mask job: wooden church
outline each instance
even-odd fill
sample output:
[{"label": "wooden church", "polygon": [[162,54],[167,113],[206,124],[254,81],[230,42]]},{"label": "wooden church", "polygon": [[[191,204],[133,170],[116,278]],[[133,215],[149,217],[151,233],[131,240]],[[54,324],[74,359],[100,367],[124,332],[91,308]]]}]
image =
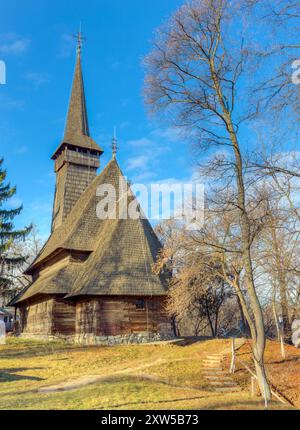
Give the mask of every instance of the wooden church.
[{"label": "wooden church", "polygon": [[33,278],[31,284],[16,297],[12,303],[20,313],[21,336],[51,339],[56,337],[87,344],[106,344],[140,342],[171,338],[172,334],[171,324],[165,310],[167,279],[152,272],[161,245],[149,222],[141,216],[136,219],[99,219],[96,211],[99,200],[97,193],[98,187],[104,184],[111,184],[117,191],[116,201],[135,199],[128,184],[123,193],[119,190],[120,178],[125,180],[116,159],[115,154],[105,168],[97,175],[100,157],[104,150],[90,137],[81,64],[81,38],[79,33],[76,65],[63,140],[52,156],[55,168],[56,180],[51,235],[37,257],[25,273]]}]

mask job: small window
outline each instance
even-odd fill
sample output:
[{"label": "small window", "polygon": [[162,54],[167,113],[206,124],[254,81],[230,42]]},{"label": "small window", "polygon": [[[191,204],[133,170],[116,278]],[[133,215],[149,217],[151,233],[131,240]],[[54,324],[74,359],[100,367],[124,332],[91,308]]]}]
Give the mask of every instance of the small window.
[{"label": "small window", "polygon": [[158,310],[157,309],[157,304],[154,302],[150,302],[148,305],[148,309],[154,311]]},{"label": "small window", "polygon": [[8,317],[6,315],[4,318],[4,322],[7,323],[8,321]]},{"label": "small window", "polygon": [[145,301],[144,299],[140,299],[136,301],[136,309],[143,310],[145,309]]}]

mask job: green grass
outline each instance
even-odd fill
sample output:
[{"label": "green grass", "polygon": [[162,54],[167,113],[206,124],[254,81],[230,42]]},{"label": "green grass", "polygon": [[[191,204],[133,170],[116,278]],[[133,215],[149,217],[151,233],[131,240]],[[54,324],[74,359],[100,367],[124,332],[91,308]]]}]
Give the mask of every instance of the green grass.
[{"label": "green grass", "polygon": [[[228,341],[222,340],[204,341],[185,347],[168,344],[152,345],[134,345],[110,347],[80,347],[58,343],[51,343],[9,338],[7,345],[0,345],[0,409],[201,409],[250,409],[263,407],[261,400],[257,398],[252,399],[247,391],[223,395],[216,393],[209,387],[202,375],[201,361],[207,355],[221,350],[229,345]],[[37,389],[73,380],[88,375],[102,375],[103,379],[99,382],[68,391],[59,391],[48,393],[40,393]],[[272,407],[282,407],[275,402]]]}]

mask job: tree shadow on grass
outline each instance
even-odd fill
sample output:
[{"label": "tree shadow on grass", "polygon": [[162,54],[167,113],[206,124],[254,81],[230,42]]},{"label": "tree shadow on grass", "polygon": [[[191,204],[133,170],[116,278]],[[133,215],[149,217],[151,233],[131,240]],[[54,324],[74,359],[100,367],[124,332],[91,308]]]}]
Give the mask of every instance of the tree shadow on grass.
[{"label": "tree shadow on grass", "polygon": [[[253,401],[249,400],[241,401],[238,400],[225,402],[212,402],[207,410],[265,410],[264,401],[258,399]],[[272,400],[269,404],[267,409],[278,410],[286,409],[291,410],[289,409],[294,409],[292,406],[286,405]]]},{"label": "tree shadow on grass", "polygon": [[177,341],[174,343],[176,346],[180,346],[183,347],[193,345],[193,344],[209,340],[213,340],[213,338],[208,336],[185,336],[183,337],[179,337]]},{"label": "tree shadow on grass", "polygon": [[44,378],[34,376],[24,375],[20,375],[16,373],[21,372],[29,370],[37,370],[44,369],[41,367],[36,367],[34,368],[11,368],[3,370],[0,371],[0,383],[7,382],[13,382],[21,380],[25,380],[38,381],[44,380]]},{"label": "tree shadow on grass", "polygon": [[108,405],[105,407],[104,405],[100,405],[92,409],[103,409],[104,407],[107,409],[112,409],[122,407],[127,407],[135,405],[156,404],[163,404],[174,403],[184,401],[200,400],[206,398],[206,396],[199,396],[195,397],[187,397],[179,398],[168,400],[151,401],[151,400],[132,402],[123,403]]},{"label": "tree shadow on grass", "polygon": [[[241,401],[237,400],[237,401],[220,402],[216,401],[212,401],[209,407],[203,408],[202,406],[201,410],[263,410],[265,409],[263,401],[250,401]],[[195,397],[185,397],[166,400],[153,401],[149,400],[105,405],[100,405],[94,409],[115,409],[124,407],[129,408],[135,405],[145,405],[174,404],[174,410],[175,408],[175,404],[179,402],[201,400],[208,398],[205,396],[197,396]],[[288,405],[284,405],[274,401],[269,403],[268,409],[288,410],[295,409]]]},{"label": "tree shadow on grass", "polygon": [[283,358],[278,360],[272,361],[267,362],[267,364],[276,364],[293,363],[299,363],[300,361],[300,355],[294,355],[296,356],[291,356],[287,358],[283,359]]}]

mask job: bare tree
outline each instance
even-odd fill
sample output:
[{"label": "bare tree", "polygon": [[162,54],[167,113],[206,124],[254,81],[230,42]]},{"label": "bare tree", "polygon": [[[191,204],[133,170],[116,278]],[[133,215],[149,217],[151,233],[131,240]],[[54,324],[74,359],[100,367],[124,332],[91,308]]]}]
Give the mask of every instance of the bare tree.
[{"label": "bare tree", "polygon": [[[265,372],[264,361],[265,337],[263,317],[254,282],[251,252],[253,238],[251,220],[249,215],[245,182],[245,169],[238,130],[242,122],[251,118],[256,114],[258,106],[254,104],[247,106],[248,110],[243,110],[240,103],[237,115],[237,103],[242,90],[238,84],[247,63],[247,50],[240,39],[238,43],[230,37],[232,33],[233,17],[240,13],[241,5],[229,0],[197,0],[183,6],[172,16],[171,20],[158,31],[153,50],[146,60],[147,73],[146,82],[146,101],[153,109],[164,109],[167,118],[174,118],[177,124],[189,129],[192,136],[197,137],[202,147],[211,148],[216,145],[224,148],[233,156],[226,164],[227,172],[234,180],[231,189],[231,209],[236,208],[236,228],[239,232],[240,240],[238,252],[242,258],[243,282],[249,302],[247,307],[244,291],[237,283],[237,278],[232,281],[240,300],[251,331],[254,362],[261,392],[268,400],[271,395]],[[219,249],[224,247],[216,242],[211,242],[210,246]],[[230,249],[226,249],[226,254],[230,254]],[[219,216],[216,210],[215,217]]]},{"label": "bare tree", "polygon": [[23,274],[25,269],[35,258],[38,254],[42,246],[42,239],[41,239],[36,225],[33,224],[30,232],[24,241],[17,241],[12,244],[10,251],[10,256],[17,257],[24,254],[25,258],[22,263],[15,267],[7,268],[6,274],[7,278],[11,281],[9,288],[6,288],[0,295],[0,299],[4,304],[10,300],[23,289],[29,285],[30,281],[30,277]]},{"label": "bare tree", "polygon": [[[158,274],[167,267],[172,274],[169,292],[168,304],[167,308],[170,314],[175,317],[181,327],[185,326],[184,331],[191,334],[191,330],[186,330],[186,323],[189,322],[193,335],[208,334],[215,338],[224,333],[230,328],[236,327],[236,320],[232,314],[233,304],[232,298],[234,297],[233,290],[219,273],[220,265],[209,253],[204,254],[203,247],[199,247],[199,241],[195,239],[195,235],[185,229],[185,225],[174,220],[168,220],[157,226],[156,230],[161,238],[164,238],[164,247],[154,268]],[[230,300],[231,312],[226,312],[225,307]]]},{"label": "bare tree", "polygon": [[[190,252],[185,256],[185,263],[173,278],[169,295],[168,308],[169,312],[180,319],[188,317],[194,326],[194,334],[197,335],[206,328],[209,328],[212,337],[218,337],[219,333],[220,312],[228,297],[230,297],[230,289],[222,279],[216,275],[213,267],[209,267],[206,261],[204,265],[203,255],[198,255],[197,250]],[[201,261],[197,261],[197,257],[201,257]],[[183,251],[181,246],[181,253]]]},{"label": "bare tree", "polygon": [[260,34],[262,29],[264,30],[264,41],[263,46],[257,47],[255,54],[259,54],[259,66],[262,71],[260,82],[256,89],[257,94],[266,102],[265,107],[269,107],[269,111],[274,113],[274,109],[291,113],[293,107],[299,119],[300,105],[300,91],[295,84],[299,77],[299,73],[294,69],[299,69],[299,63],[295,63],[300,57],[300,32],[299,28],[300,16],[300,0],[246,0],[250,9],[255,13],[257,33]]},{"label": "bare tree", "polygon": [[[256,155],[256,167],[267,176],[277,177],[281,180],[283,176],[300,178],[300,161],[298,156],[300,101],[300,0],[245,0],[256,18],[256,33],[260,36],[263,31],[264,43],[259,43],[249,51],[249,55],[253,54],[257,58],[256,69],[258,78],[253,90],[253,96],[259,99],[264,108],[260,111],[264,128],[267,124],[266,144],[269,149],[273,145],[273,151],[266,152],[259,150]],[[276,136],[281,135],[281,143],[270,132],[270,116],[277,125]],[[296,131],[296,137],[291,135]]]}]

